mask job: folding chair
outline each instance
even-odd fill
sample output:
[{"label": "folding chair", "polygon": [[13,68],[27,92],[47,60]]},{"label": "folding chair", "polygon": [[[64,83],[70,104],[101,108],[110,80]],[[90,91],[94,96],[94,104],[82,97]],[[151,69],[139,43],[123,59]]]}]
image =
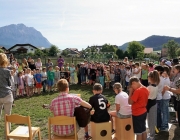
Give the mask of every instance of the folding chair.
[{"label": "folding chair", "polygon": [[[34,138],[37,133],[38,135],[38,139],[41,140],[40,128],[38,127],[31,127],[31,123],[30,116],[22,116],[17,114],[9,115],[6,114],[5,117],[5,122],[6,136],[6,140],[13,139],[33,140],[33,138]],[[20,124],[25,124],[28,126],[18,126],[17,128],[10,132],[9,123]]]},{"label": "folding chair", "polygon": [[[54,117],[49,117],[48,122],[48,134],[49,140],[78,140],[77,133],[76,123],[76,119],[75,117],[61,116],[56,116]],[[70,136],[57,136],[52,133],[51,132],[52,125],[61,125],[59,126],[64,125],[74,125],[74,135]]]}]

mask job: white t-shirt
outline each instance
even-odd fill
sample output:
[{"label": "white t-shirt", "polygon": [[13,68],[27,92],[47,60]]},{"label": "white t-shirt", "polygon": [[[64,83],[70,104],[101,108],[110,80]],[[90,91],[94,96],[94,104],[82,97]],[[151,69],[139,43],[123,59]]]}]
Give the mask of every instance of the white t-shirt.
[{"label": "white t-shirt", "polygon": [[164,79],[161,75],[160,77],[160,82],[157,87],[158,87],[158,91],[157,100],[161,100],[162,98],[162,93],[164,86]]},{"label": "white t-shirt", "polygon": [[131,105],[129,105],[128,101],[128,97],[129,97],[127,93],[122,91],[120,93],[116,95],[115,99],[115,103],[120,105],[120,108],[119,113],[122,115],[131,115],[132,114]]},{"label": "white t-shirt", "polygon": [[[171,97],[172,92],[171,92],[167,90],[167,92],[166,90],[162,97],[162,99],[170,99]],[[164,85],[170,86],[170,81],[169,77],[165,78],[164,79]]]},{"label": "white t-shirt", "polygon": [[131,71],[130,70],[126,70],[126,79],[125,77],[126,82],[129,82],[131,75]]},{"label": "white t-shirt", "polygon": [[33,75],[29,74],[25,77],[27,78],[27,82],[28,86],[32,86],[34,83]]},{"label": "white t-shirt", "polygon": [[150,85],[146,88],[149,90],[149,94],[148,99],[153,99],[151,100],[156,99],[158,92],[158,86],[154,86]]},{"label": "white t-shirt", "polygon": [[[136,77],[141,78],[141,69],[140,68],[136,68],[134,69],[134,72],[138,72],[139,71],[139,73],[133,75],[136,76]],[[140,70],[140,71],[139,71]]]},{"label": "white t-shirt", "polygon": [[43,81],[47,79],[47,73],[45,72],[41,72],[42,78],[41,80]]}]

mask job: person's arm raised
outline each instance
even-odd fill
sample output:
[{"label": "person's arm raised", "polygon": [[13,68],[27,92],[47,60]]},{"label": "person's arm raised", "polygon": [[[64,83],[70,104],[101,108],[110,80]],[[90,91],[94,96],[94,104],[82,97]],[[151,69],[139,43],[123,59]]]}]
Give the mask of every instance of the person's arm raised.
[{"label": "person's arm raised", "polygon": [[91,109],[92,107],[89,103],[83,100],[82,101],[80,104],[81,106]]}]

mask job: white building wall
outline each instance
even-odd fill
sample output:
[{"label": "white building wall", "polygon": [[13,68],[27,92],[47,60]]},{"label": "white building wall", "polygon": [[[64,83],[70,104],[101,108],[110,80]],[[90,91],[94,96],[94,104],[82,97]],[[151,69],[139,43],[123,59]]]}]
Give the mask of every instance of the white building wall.
[{"label": "white building wall", "polygon": [[10,50],[11,51],[16,51],[17,49],[22,47],[28,49],[27,52],[27,53],[31,53],[29,52],[34,53],[36,49],[31,46],[17,46]]}]

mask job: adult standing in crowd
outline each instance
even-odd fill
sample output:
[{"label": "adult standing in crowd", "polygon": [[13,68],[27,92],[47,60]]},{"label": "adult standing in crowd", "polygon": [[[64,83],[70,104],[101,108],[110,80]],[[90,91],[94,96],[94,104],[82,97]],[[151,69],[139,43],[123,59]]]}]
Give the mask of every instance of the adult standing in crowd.
[{"label": "adult standing in crowd", "polygon": [[8,59],[6,55],[7,54],[1,53],[0,54],[0,80],[1,78],[0,83],[0,118],[2,114],[2,110],[4,106],[4,111],[5,113],[3,114],[7,114],[10,115],[11,113],[11,111],[13,103],[13,98],[11,86],[12,81],[11,78],[11,72],[7,67],[9,63]]},{"label": "adult standing in crowd", "polygon": [[32,58],[29,64],[29,68],[33,71],[35,68],[36,70],[36,66],[33,59]]},{"label": "adult standing in crowd", "polygon": [[175,121],[179,123],[179,128],[180,126],[180,120],[179,122],[180,118],[180,64],[174,66],[174,71],[175,77],[173,82],[171,82],[170,86],[165,85],[164,88],[165,91],[168,90],[172,92],[173,92],[174,96],[175,97],[177,98],[173,99],[177,101],[174,102],[174,108],[177,113],[176,115],[176,119]]},{"label": "adult standing in crowd", "polygon": [[22,69],[24,69],[27,68],[25,69],[29,68],[29,65],[26,59],[24,58],[23,58],[22,62],[21,66],[22,64]]},{"label": "adult standing in crowd", "polygon": [[50,58],[48,58],[48,63],[47,61],[46,66],[47,72],[49,67],[49,66],[53,66],[53,63],[52,63]]},{"label": "adult standing in crowd", "polygon": [[57,62],[60,69],[60,71],[63,66],[64,64],[64,60],[60,55]]},{"label": "adult standing in crowd", "polygon": [[37,62],[35,62],[36,69],[42,70],[42,63],[40,57],[39,59],[38,57]]},{"label": "adult standing in crowd", "polygon": [[27,59],[28,65],[31,63],[32,58],[30,57],[28,57],[28,61]]}]

